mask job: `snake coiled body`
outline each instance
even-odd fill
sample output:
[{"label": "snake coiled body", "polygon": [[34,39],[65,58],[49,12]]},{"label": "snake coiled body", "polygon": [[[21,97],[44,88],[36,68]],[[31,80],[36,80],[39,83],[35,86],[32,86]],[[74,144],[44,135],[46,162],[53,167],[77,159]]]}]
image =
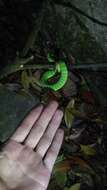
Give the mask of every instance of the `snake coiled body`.
[{"label": "snake coiled body", "polygon": [[[65,84],[67,80],[68,76],[68,70],[65,62],[61,60],[61,62],[60,60],[57,64],[56,62],[56,69],[54,70],[46,71],[41,78],[40,82],[41,86],[49,88],[55,91],[56,91],[62,88]],[[53,77],[58,73],[60,74],[60,77],[58,81],[54,84],[50,84],[49,85],[48,80]]]},{"label": "snake coiled body", "polygon": [[[59,61],[55,63],[55,62],[51,54],[48,54],[47,58],[50,63],[54,62],[54,63],[57,65],[53,68],[51,64],[49,65],[45,65],[45,69],[47,66],[48,70],[50,66],[51,70],[46,71],[42,76],[38,82],[33,76],[33,82],[40,86],[44,88],[48,88],[53,90],[56,91],[62,88],[65,84],[67,80],[68,76],[68,70],[66,64],[63,60],[59,60]],[[14,63],[14,64],[7,65],[5,68],[0,71],[0,80],[6,77],[11,74],[21,70],[37,69],[41,69],[44,68],[44,65],[28,65],[27,63],[31,61],[34,57],[32,55],[31,57],[24,59],[20,59],[20,57],[17,57]],[[56,83],[52,84],[49,83],[49,79],[50,79],[56,75],[56,74],[60,74],[59,80]]]}]

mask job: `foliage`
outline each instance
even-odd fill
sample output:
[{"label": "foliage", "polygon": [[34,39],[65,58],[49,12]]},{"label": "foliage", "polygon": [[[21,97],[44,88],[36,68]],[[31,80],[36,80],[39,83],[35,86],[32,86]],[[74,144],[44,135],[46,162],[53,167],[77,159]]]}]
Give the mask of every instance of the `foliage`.
[{"label": "foliage", "polygon": [[80,143],[81,150],[84,154],[92,156],[96,154],[96,150],[93,148],[87,145],[81,145]]},{"label": "foliage", "polygon": [[62,187],[64,187],[65,184],[67,180],[67,176],[65,172],[57,172],[55,173],[56,183]]},{"label": "foliage", "polygon": [[[90,33],[87,27],[78,15],[70,9],[66,9],[64,6],[60,7],[53,2],[55,1],[24,1],[26,0],[19,1],[5,0],[0,7],[0,43],[1,41],[0,50],[0,68],[3,68],[6,78],[1,76],[0,85],[6,89],[6,92],[0,97],[0,101],[3,108],[1,111],[2,121],[4,120],[2,110],[6,109],[7,104],[12,105],[17,105],[17,110],[13,106],[9,106],[8,113],[8,117],[3,124],[0,124],[0,131],[2,137],[0,141],[3,142],[7,139],[14,128],[14,119],[13,115],[19,110],[19,121],[23,118],[22,114],[24,107],[33,102],[39,98],[39,102],[48,102],[53,99],[58,101],[61,108],[64,112],[64,117],[62,122],[62,126],[65,132],[65,136],[61,151],[56,161],[49,187],[49,190],[53,189],[60,190],[98,189],[98,190],[107,188],[106,172],[107,164],[107,144],[106,140],[107,134],[107,130],[105,126],[107,125],[107,114],[106,99],[107,93],[106,86],[107,82],[106,77],[106,73],[103,67],[97,71],[99,62],[95,60],[101,61],[106,59],[105,53],[96,40]],[[55,55],[57,61],[61,59],[65,60],[69,71],[69,78],[63,89],[55,92],[46,88],[39,87],[38,82],[42,73],[46,70],[53,67],[53,65],[47,65],[47,56],[50,51]],[[4,107],[3,102],[8,102],[6,98],[8,89],[11,91],[9,101]],[[20,103],[24,97],[26,100],[23,107]],[[6,76],[6,68],[10,69]],[[93,66],[89,68],[90,60]],[[57,76],[52,82],[57,82]],[[4,123],[9,121],[8,126]],[[13,99],[13,93],[15,94]],[[7,127],[1,127],[5,125]]]},{"label": "foliage", "polygon": [[72,187],[68,188],[63,189],[65,190],[80,190],[80,183],[78,183],[74,184]]},{"label": "foliage", "polygon": [[73,100],[72,98],[71,100],[68,104],[65,110],[65,115],[64,113],[65,121],[65,122],[68,128],[71,128],[74,117],[74,116],[71,112],[71,110],[73,110],[75,102],[74,98]]}]

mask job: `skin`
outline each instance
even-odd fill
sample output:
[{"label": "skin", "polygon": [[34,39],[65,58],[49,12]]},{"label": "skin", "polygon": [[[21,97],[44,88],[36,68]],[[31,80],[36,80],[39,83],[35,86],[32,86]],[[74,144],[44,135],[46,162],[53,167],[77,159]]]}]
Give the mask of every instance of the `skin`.
[{"label": "skin", "polygon": [[37,190],[46,190],[48,185],[53,167],[61,146],[63,139],[64,134],[62,129],[59,129],[62,119],[63,115],[62,111],[58,109],[58,103],[54,101],[51,101],[45,109],[43,105],[41,105],[33,109],[20,125],[8,142],[4,147],[0,156],[0,190]]}]

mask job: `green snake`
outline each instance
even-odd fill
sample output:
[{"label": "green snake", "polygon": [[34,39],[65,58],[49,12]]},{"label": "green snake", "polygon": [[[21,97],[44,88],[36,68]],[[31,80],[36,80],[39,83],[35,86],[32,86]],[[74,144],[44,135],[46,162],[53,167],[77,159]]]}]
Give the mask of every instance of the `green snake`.
[{"label": "green snake", "polygon": [[[42,76],[38,82],[37,82],[36,78],[34,82],[38,84],[40,87],[52,89],[52,90],[56,91],[62,88],[65,84],[67,80],[68,76],[68,71],[65,61],[61,60],[60,59],[57,63],[56,61],[56,66],[53,68],[51,68],[53,66],[50,64],[51,67],[50,67],[51,69],[45,72],[44,72]],[[8,76],[8,75],[20,70],[29,69],[27,70],[32,69],[40,69],[45,68],[45,70],[48,66],[47,64],[46,67],[39,65],[29,65],[25,63],[28,63],[31,59],[32,61],[33,57],[30,58],[28,58],[28,60],[20,62],[20,64],[17,62],[20,60],[15,61],[15,63],[12,67],[12,65],[9,65],[3,69],[0,73],[0,79],[4,79],[3,78]],[[59,79],[56,83],[52,84],[51,84],[48,82],[49,80],[50,79],[56,75],[56,74],[60,74],[60,78]],[[50,53],[49,55],[48,53],[47,58],[49,62],[50,63],[55,62],[54,59]],[[34,77],[33,78],[34,80]]]},{"label": "green snake", "polygon": [[[59,90],[60,89],[64,86],[67,81],[68,77],[68,70],[66,64],[63,60],[59,60],[56,64],[56,65],[55,69],[47,71],[44,73],[40,80],[40,85],[43,87],[49,88],[55,91]],[[56,83],[52,84],[49,84],[48,80],[53,77],[57,74],[59,73],[60,74],[60,78],[59,79]],[[47,54],[49,55],[47,57],[49,62],[54,62],[54,60],[51,56],[51,54]]]}]

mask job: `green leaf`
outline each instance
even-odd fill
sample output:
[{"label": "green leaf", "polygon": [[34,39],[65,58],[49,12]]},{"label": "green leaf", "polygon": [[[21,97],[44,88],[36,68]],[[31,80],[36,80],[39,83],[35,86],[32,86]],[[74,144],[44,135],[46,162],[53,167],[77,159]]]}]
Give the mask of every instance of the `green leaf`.
[{"label": "green leaf", "polygon": [[65,185],[67,178],[67,176],[65,172],[56,172],[55,174],[55,178],[58,185],[62,187]]},{"label": "green leaf", "polygon": [[87,119],[87,118],[86,114],[79,111],[74,108],[70,109],[69,108],[69,112],[73,114],[71,115],[75,115],[73,116],[83,119]]},{"label": "green leaf", "polygon": [[81,149],[82,152],[87,155],[92,156],[96,154],[96,150],[88,145],[80,145]]},{"label": "green leaf", "polygon": [[80,190],[80,185],[82,184],[79,183],[77,183],[73,185],[69,188],[65,188],[64,190]]},{"label": "green leaf", "polygon": [[64,160],[64,155],[63,154],[59,156],[58,156],[56,161],[55,164],[56,164]]},{"label": "green leaf", "polygon": [[73,98],[68,104],[65,110],[64,119],[65,117],[65,122],[68,128],[71,128],[72,126],[73,121],[74,117],[74,116],[70,110],[72,110],[74,107],[75,101]]},{"label": "green leaf", "polygon": [[23,72],[22,70],[21,78],[21,82],[24,88],[24,89],[28,90],[29,88],[30,83],[28,75],[26,70],[24,70]]}]

